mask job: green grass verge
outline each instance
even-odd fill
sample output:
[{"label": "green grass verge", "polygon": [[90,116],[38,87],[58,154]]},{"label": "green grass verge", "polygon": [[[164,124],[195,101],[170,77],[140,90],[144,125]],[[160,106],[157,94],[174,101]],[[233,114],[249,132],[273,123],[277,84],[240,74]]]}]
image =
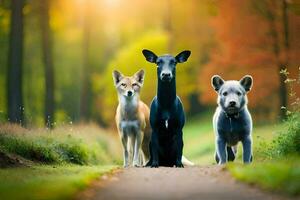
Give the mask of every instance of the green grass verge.
[{"label": "green grass verge", "polygon": [[0,125],[0,150],[6,152],[15,154],[29,160],[52,164],[59,164],[70,163],[83,165],[86,164],[103,164],[120,163],[121,159],[118,141],[118,138],[109,132],[100,128],[95,125],[91,125],[79,126],[81,125],[60,127],[51,131],[44,129],[34,129],[28,130],[15,125],[4,124],[6,125]]},{"label": "green grass verge", "polygon": [[[90,182],[104,173],[110,172],[117,164],[121,162],[120,147],[117,135],[112,134],[110,131],[102,129],[97,126],[92,124],[86,125],[79,125],[59,127],[53,130],[39,129],[25,129],[16,125],[6,124],[0,125],[0,150],[2,155],[9,155],[10,158],[18,160],[20,157],[29,167],[13,167],[8,159],[8,165],[3,165],[10,168],[0,169],[0,199],[22,199],[26,200],[45,199],[71,199],[80,190],[86,187]],[[1,158],[6,161],[7,157]]]},{"label": "green grass verge", "polygon": [[49,165],[45,166],[36,166],[28,168],[20,168],[0,169],[0,199],[37,200],[58,200],[71,199],[79,191],[83,189],[90,184],[90,182],[102,174],[111,172],[117,166],[83,166],[75,165],[61,166],[52,166]]},{"label": "green grass verge", "polygon": [[294,195],[300,195],[300,161],[299,157],[297,158],[291,158],[282,160],[263,162],[253,163],[250,165],[246,165],[236,164],[232,163],[227,165],[227,168],[233,176],[237,179],[241,181],[260,186],[262,188],[272,191],[277,191],[285,194]]}]

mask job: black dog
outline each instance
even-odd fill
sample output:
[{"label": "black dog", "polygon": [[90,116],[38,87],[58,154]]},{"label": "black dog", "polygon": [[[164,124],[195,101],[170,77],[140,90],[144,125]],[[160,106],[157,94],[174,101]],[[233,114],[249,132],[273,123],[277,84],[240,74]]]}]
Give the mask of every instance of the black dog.
[{"label": "black dog", "polygon": [[150,144],[150,159],[146,166],[156,167],[161,166],[173,167],[174,165],[177,167],[183,167],[182,161],[183,139],[183,135],[182,130],[185,123],[185,117],[182,103],[180,99],[176,94],[176,64],[186,62],[191,53],[190,51],[184,51],[180,53],[175,57],[168,55],[158,56],[154,53],[148,50],[143,50],[142,52],[148,62],[155,63],[157,64],[158,87],[157,92],[157,96],[155,96],[151,104],[150,115],[150,123],[152,130],[152,134]]}]

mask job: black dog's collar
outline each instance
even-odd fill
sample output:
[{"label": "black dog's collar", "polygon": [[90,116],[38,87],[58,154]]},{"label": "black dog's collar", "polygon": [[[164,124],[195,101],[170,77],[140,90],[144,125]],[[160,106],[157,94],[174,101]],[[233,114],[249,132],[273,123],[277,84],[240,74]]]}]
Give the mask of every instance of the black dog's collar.
[{"label": "black dog's collar", "polygon": [[229,114],[224,111],[223,111],[227,119],[228,118],[232,118],[230,119],[235,118],[235,119],[239,118],[240,114],[240,112],[233,114]]},{"label": "black dog's collar", "polygon": [[234,131],[233,130],[232,121],[232,119],[238,119],[240,115],[240,112],[233,114],[230,115],[224,111],[223,111],[227,119],[228,118],[230,122],[230,132]]},{"label": "black dog's collar", "polygon": [[231,134],[233,130],[232,124],[232,121],[230,120],[234,119],[238,119],[240,116],[240,112],[236,113],[232,115],[228,115],[228,113],[227,113],[224,111],[223,111],[225,115],[226,118],[229,119],[230,126],[230,130]]}]

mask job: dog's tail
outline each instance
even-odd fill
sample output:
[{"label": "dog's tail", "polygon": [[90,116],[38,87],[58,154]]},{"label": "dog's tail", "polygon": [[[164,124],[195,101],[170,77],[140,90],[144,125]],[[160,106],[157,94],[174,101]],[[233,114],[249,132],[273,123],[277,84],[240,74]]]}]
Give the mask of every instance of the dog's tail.
[{"label": "dog's tail", "polygon": [[182,156],[182,164],[185,166],[194,166],[195,164],[189,160],[184,156]]}]

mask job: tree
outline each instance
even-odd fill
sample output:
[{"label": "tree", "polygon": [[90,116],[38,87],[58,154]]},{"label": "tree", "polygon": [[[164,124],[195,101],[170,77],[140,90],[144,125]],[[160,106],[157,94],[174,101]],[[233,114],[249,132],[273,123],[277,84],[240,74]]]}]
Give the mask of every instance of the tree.
[{"label": "tree", "polygon": [[50,22],[49,24],[50,19],[49,15],[50,1],[52,0],[45,0],[40,2],[40,21],[41,29],[42,43],[42,47],[43,61],[45,69],[45,108],[44,115],[45,123],[48,128],[53,128],[54,120],[55,101],[54,90],[55,86],[54,81],[54,68],[53,64],[52,43],[52,36],[50,28]]},{"label": "tree", "polygon": [[[288,102],[285,82],[285,77],[278,73],[289,66],[289,70],[294,77],[295,70],[290,70],[299,64],[299,47],[299,29],[293,27],[299,26],[299,17],[288,12],[287,2],[283,0],[277,1],[268,0],[244,1],[239,1],[227,0],[218,3],[219,12],[212,24],[216,31],[215,36],[218,45],[213,50],[210,61],[201,73],[200,82],[203,86],[202,91],[203,93],[201,101],[206,102],[215,102],[214,92],[207,83],[210,83],[210,77],[214,74],[219,74],[223,75],[225,79],[238,79],[245,74],[251,74],[254,78],[254,85],[253,92],[249,93],[251,107],[253,112],[261,116],[261,119],[265,120],[277,118],[279,113],[281,117],[285,116],[285,110],[277,112],[281,106],[286,106]],[[290,26],[289,27],[289,23],[294,23]]]},{"label": "tree", "polygon": [[10,36],[8,57],[7,93],[8,118],[10,122],[24,124],[23,118],[24,112],[22,92],[22,75],[23,53],[23,14],[24,0],[11,0],[11,13]]},{"label": "tree", "polygon": [[[250,106],[258,108],[256,112],[269,113],[278,103],[274,100],[276,96],[278,84],[277,77],[278,77],[277,70],[274,66],[275,65],[273,53],[270,49],[271,42],[268,35],[268,24],[258,16],[252,12],[249,5],[249,1],[241,1],[227,0],[218,3],[218,13],[213,19],[211,24],[215,31],[215,36],[216,44],[210,55],[209,63],[200,71],[199,78],[202,93],[201,100],[204,103],[211,103],[215,104],[216,100],[215,91],[211,88],[210,81],[212,75],[217,74],[221,75],[226,80],[241,78],[244,74],[251,74],[254,78],[254,87],[255,93],[249,92]],[[264,78],[264,74],[268,74],[269,78]],[[255,94],[255,98],[251,97]]]},{"label": "tree", "polygon": [[90,74],[91,72],[89,60],[90,39],[91,26],[90,23],[91,6],[91,2],[92,1],[88,0],[86,2],[84,13],[83,38],[83,57],[82,78],[81,92],[80,101],[80,117],[82,121],[88,120],[89,116],[90,100],[91,91],[90,86]]},{"label": "tree", "polygon": [[[299,59],[294,56],[299,53],[299,39],[293,39],[293,35],[299,35],[299,29],[294,29],[293,27],[299,27],[299,13],[291,12],[293,8],[297,7],[295,2],[285,0],[275,1],[269,0],[265,0],[261,1],[257,0],[258,1],[253,1],[256,9],[263,18],[268,22],[269,26],[269,32],[272,39],[272,47],[274,56],[276,60],[277,67],[279,72],[285,72],[288,67],[288,71],[295,72],[293,69],[295,64],[298,69]],[[288,93],[285,81],[285,73],[280,73],[279,80],[279,84],[278,93],[280,102],[280,106],[286,108],[288,104]],[[280,115],[282,119],[286,118],[286,109],[281,109]],[[291,42],[291,38],[293,41]],[[289,44],[293,43],[293,45]]]},{"label": "tree", "polygon": [[[289,57],[288,59],[289,51],[289,28],[288,11],[287,0],[281,0],[282,18],[283,33],[284,41],[283,50],[285,51],[283,61],[280,66],[279,68],[281,72],[287,68]],[[287,107],[288,100],[286,84],[285,83],[285,78],[283,73],[281,73],[280,76],[280,82],[281,80],[280,87],[280,97],[281,101],[280,101],[282,106]],[[281,118],[286,118],[286,110],[282,109],[281,110]]]},{"label": "tree", "polygon": [[[281,0],[280,2],[268,0],[262,1],[254,1],[256,7],[259,12],[267,21],[269,25],[269,32],[272,39],[272,47],[274,56],[276,59],[276,64],[278,69],[278,73],[284,71],[288,65],[288,52],[289,48],[288,27],[287,4],[286,0]],[[286,108],[288,100],[287,90],[285,82],[285,74],[280,73],[279,78],[279,86],[278,90],[279,100],[280,106]],[[283,120],[286,116],[285,109],[281,109],[280,115]],[[281,41],[284,41],[282,46]],[[283,23],[277,23],[281,21]],[[281,26],[283,28],[277,28]],[[283,38],[283,40],[280,39]]]}]

